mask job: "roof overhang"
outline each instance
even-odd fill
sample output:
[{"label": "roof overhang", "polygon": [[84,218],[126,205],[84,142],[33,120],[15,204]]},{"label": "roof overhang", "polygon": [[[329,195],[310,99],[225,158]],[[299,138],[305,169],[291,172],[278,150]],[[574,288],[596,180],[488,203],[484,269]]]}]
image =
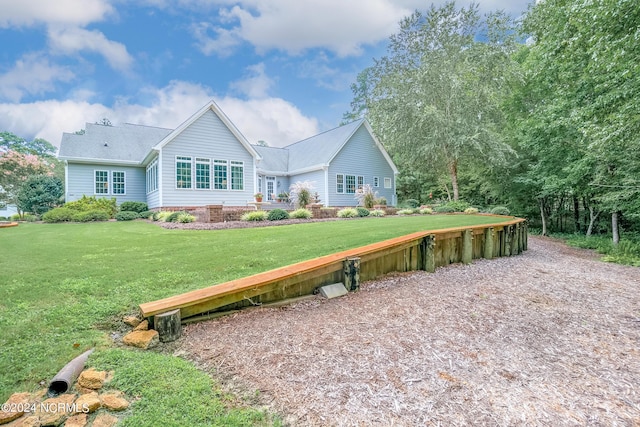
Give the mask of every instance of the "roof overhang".
[{"label": "roof overhang", "polygon": [[128,166],[142,166],[141,162],[135,161],[115,160],[107,159],[85,158],[80,158],[60,156],[59,155],[58,159],[70,163],[93,164],[111,165]]}]

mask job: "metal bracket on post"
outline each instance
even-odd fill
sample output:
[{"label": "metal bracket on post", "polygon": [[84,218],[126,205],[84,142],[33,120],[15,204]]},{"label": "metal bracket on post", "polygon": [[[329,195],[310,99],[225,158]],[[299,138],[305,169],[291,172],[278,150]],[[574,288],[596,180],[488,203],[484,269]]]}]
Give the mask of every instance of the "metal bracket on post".
[{"label": "metal bracket on post", "polygon": [[424,237],[420,243],[420,257],[421,269],[428,272],[435,272],[436,267],[435,262],[435,235],[432,234]]},{"label": "metal bracket on post", "polygon": [[360,271],[361,257],[349,257],[344,262],[344,282],[345,286],[348,291],[355,291],[359,290],[360,282]]}]

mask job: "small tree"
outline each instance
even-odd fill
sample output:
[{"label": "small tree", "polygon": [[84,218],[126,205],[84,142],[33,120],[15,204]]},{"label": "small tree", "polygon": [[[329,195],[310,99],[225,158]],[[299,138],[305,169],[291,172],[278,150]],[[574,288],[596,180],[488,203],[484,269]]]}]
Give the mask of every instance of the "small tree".
[{"label": "small tree", "polygon": [[296,207],[301,208],[305,208],[311,201],[311,195],[314,188],[313,184],[311,182],[307,181],[302,182],[298,181],[290,186],[290,200]]},{"label": "small tree", "polygon": [[10,150],[0,154],[0,201],[10,204],[16,204],[16,197],[19,190],[29,177],[36,175],[53,175],[54,169],[54,164],[34,154],[26,154],[14,150]]},{"label": "small tree", "polygon": [[355,194],[355,198],[358,202],[358,206],[361,206],[369,209],[373,208],[377,198],[378,194],[379,193],[375,192],[370,184],[365,184],[362,188],[358,189]]},{"label": "small tree", "polygon": [[19,210],[23,212],[31,212],[40,215],[61,204],[64,191],[63,183],[59,178],[45,175],[35,175],[28,178],[20,188],[16,197],[16,203]]}]

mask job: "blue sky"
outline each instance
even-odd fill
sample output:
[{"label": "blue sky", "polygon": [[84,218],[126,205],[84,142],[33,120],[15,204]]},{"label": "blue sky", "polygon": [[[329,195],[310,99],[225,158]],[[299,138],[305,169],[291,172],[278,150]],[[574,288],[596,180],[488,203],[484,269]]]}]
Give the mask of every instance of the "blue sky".
[{"label": "blue sky", "polygon": [[[0,128],[28,139],[44,138],[58,147],[62,132],[73,132],[106,117],[114,124],[133,123],[172,128],[176,127],[213,98],[250,142],[265,141],[272,146],[283,146],[338,125],[352,98],[350,86],[358,73],[384,54],[387,37],[397,30],[399,20],[417,8],[425,9],[431,3],[420,0],[16,0],[0,0]],[[502,9],[516,17],[525,11],[530,0],[479,0],[481,12]]]}]

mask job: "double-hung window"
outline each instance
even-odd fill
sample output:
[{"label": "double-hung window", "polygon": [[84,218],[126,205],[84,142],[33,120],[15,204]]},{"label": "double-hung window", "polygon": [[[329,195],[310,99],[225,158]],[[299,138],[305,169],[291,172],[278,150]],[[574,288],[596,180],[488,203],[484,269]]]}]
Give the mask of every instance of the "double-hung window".
[{"label": "double-hung window", "polygon": [[126,194],[125,181],[125,172],[121,171],[112,171],[112,195],[122,195]]},{"label": "double-hung window", "polygon": [[244,190],[244,166],[243,162],[237,161],[231,161],[231,190]]},{"label": "double-hung window", "polygon": [[109,172],[104,170],[95,170],[95,195],[105,194],[109,194]]},{"label": "double-hung window", "polygon": [[344,193],[344,175],[342,174],[337,174],[336,177],[336,192],[341,194]]},{"label": "double-hung window", "polygon": [[355,194],[356,186],[356,176],[354,175],[346,175],[346,193],[349,194]]},{"label": "double-hung window", "polygon": [[192,161],[191,157],[181,156],[176,156],[176,188],[181,189],[188,189],[192,188]]},{"label": "double-hung window", "polygon": [[204,158],[195,158],[195,175],[196,189],[210,189],[210,159]]},{"label": "double-hung window", "polygon": [[226,160],[214,160],[214,189],[219,190],[226,190],[228,187],[228,168]]},{"label": "double-hung window", "polygon": [[391,178],[387,177],[385,177],[384,180],[384,188],[390,189],[391,187],[392,189],[392,182]]},{"label": "double-hung window", "polygon": [[158,190],[158,163],[156,159],[152,163],[147,166],[146,173],[146,183],[147,193],[149,193]]}]

